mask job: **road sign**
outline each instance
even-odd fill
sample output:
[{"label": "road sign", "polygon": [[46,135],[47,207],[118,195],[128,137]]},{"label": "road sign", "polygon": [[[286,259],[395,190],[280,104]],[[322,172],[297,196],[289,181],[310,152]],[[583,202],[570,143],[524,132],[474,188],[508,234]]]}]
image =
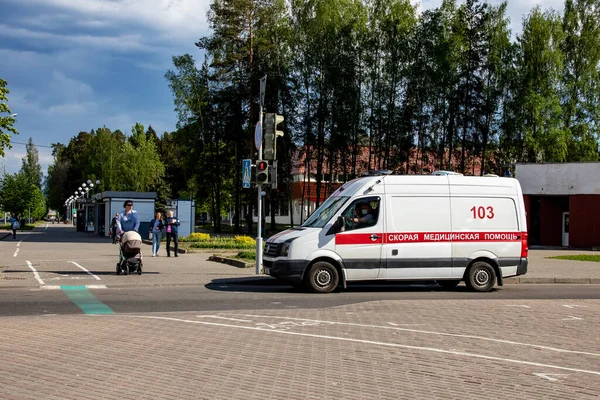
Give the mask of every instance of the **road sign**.
[{"label": "road sign", "polygon": [[243,159],[242,162],[242,187],[245,188],[250,188],[251,186],[251,160],[249,159]]},{"label": "road sign", "polygon": [[260,106],[263,107],[264,107],[264,102],[266,87],[266,80],[267,76],[265,75],[264,77],[260,79]]},{"label": "road sign", "polygon": [[262,143],[262,125],[260,121],[259,121],[256,126],[255,131],[255,145],[257,149],[258,150],[259,150]]}]

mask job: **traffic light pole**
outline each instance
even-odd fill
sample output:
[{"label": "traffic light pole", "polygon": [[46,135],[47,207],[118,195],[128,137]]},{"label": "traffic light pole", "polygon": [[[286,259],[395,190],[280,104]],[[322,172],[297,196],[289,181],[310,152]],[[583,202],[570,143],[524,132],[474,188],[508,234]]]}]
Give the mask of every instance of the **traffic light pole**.
[{"label": "traffic light pole", "polygon": [[[257,227],[256,250],[256,263],[255,274],[262,274],[262,266],[263,262],[262,255],[263,257],[262,250],[263,248],[262,239],[262,184],[257,183],[258,201],[258,220]],[[261,127],[263,126],[263,107],[261,102],[259,111],[259,115]],[[262,159],[263,147],[262,140],[258,151],[258,155],[257,159],[260,160]]]}]

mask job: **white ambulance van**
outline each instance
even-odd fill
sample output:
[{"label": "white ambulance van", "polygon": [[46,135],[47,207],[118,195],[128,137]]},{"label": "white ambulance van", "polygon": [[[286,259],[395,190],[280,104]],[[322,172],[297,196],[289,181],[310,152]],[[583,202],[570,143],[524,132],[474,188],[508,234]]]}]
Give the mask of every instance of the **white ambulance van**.
[{"label": "white ambulance van", "polygon": [[475,291],[490,291],[496,283],[502,287],[503,278],[526,274],[528,262],[527,228],[523,196],[519,182],[515,178],[449,175],[393,175],[361,177],[345,183],[328,198],[303,224],[272,236],[266,241],[263,256],[264,273],[295,285],[304,284],[313,292],[328,293],[349,282],[385,280],[403,281],[433,281],[445,288],[453,288],[463,280],[467,287]]}]

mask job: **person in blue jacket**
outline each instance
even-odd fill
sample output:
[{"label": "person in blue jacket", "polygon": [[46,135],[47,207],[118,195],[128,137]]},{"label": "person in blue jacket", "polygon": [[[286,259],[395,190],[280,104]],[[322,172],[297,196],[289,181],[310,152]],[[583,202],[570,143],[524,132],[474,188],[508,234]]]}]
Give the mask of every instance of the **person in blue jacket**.
[{"label": "person in blue jacket", "polygon": [[170,257],[170,245],[171,239],[173,239],[174,245],[174,256],[178,258],[178,228],[180,225],[180,221],[176,218],[174,218],[174,214],[171,209],[168,213],[166,233],[167,235],[167,246],[166,244],[167,252],[167,257]]},{"label": "person in blue jacket", "polygon": [[126,232],[133,230],[139,233],[140,220],[139,215],[133,208],[133,203],[130,199],[124,202],[124,209],[119,215],[117,222],[117,229],[121,236]]}]

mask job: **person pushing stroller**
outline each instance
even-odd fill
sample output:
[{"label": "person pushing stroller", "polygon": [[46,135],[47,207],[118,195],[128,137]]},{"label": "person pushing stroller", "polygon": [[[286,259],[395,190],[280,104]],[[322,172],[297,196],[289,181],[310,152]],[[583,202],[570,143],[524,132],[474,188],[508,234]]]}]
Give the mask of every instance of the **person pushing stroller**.
[{"label": "person pushing stroller", "polygon": [[138,232],[140,224],[139,214],[133,208],[133,203],[130,199],[124,202],[124,209],[119,215],[117,221],[117,229],[121,237],[124,233],[132,230]]},{"label": "person pushing stroller", "polygon": [[139,215],[133,208],[133,203],[130,199],[124,202],[124,209],[119,215],[117,219],[117,228],[120,238],[120,249],[119,262],[116,269],[117,274],[123,272],[126,274],[137,271],[140,275],[142,272],[142,257],[141,250],[142,242],[141,237],[138,232],[140,223]]}]

